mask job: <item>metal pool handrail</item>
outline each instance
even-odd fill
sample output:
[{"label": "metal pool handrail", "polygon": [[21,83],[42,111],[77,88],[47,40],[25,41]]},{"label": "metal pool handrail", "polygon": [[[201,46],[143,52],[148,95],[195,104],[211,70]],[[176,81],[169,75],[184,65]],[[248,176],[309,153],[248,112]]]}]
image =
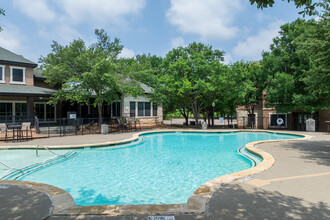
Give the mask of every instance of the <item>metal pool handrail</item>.
[{"label": "metal pool handrail", "polygon": [[0,162],[0,163],[10,169],[14,169],[5,163],[1,161]]},{"label": "metal pool handrail", "polygon": [[36,148],[36,156],[38,157],[39,156],[38,153],[38,148],[41,147],[45,149],[51,153],[57,156],[61,156],[60,155],[52,151],[48,148],[44,146],[38,145]]}]

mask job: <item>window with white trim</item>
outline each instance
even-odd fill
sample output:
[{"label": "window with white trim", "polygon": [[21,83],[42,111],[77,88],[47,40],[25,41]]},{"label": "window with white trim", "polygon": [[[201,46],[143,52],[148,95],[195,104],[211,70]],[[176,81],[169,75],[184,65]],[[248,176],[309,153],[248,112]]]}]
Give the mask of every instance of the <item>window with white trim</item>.
[{"label": "window with white trim", "polygon": [[9,120],[14,120],[27,117],[27,103],[24,101],[0,101],[0,120],[1,122],[5,122]]},{"label": "window with white trim", "polygon": [[157,116],[157,113],[158,107],[156,103],[153,103],[153,116]]},{"label": "window with white trim", "polygon": [[25,84],[25,68],[23,67],[18,67],[10,66],[10,72],[11,74],[10,83],[15,84]]},{"label": "window with white trim", "polygon": [[49,104],[42,102],[36,103],[35,101],[34,106],[34,112],[36,116],[37,116],[39,120],[50,121],[52,121],[56,119],[56,106],[54,105]]},{"label": "window with white trim", "polygon": [[4,65],[0,65],[0,83],[5,83],[5,66]]},{"label": "window with white trim", "polygon": [[136,102],[130,102],[130,117],[135,117],[136,115]]},{"label": "window with white trim", "polygon": [[270,127],[287,127],[287,114],[270,114]]},{"label": "window with white trim", "polygon": [[138,116],[151,116],[151,102],[138,102]]}]

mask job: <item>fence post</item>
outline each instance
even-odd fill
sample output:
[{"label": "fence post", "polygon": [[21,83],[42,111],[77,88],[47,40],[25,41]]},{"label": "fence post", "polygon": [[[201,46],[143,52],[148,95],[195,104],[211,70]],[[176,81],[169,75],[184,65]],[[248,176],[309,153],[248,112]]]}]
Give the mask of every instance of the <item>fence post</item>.
[{"label": "fence post", "polygon": [[49,120],[48,123],[48,139],[50,137],[50,133]]},{"label": "fence post", "polygon": [[60,137],[62,137],[62,123],[61,119],[59,119],[60,125]]},{"label": "fence post", "polygon": [[84,120],[85,119],[81,118],[82,121],[81,126],[81,130],[83,136],[83,130]]},{"label": "fence post", "polygon": [[74,125],[75,132],[75,135],[77,135],[77,131],[78,119],[76,117]]},{"label": "fence post", "polygon": [[65,118],[63,118],[63,136],[65,136],[65,131],[66,133],[65,129],[66,125],[65,127]]}]

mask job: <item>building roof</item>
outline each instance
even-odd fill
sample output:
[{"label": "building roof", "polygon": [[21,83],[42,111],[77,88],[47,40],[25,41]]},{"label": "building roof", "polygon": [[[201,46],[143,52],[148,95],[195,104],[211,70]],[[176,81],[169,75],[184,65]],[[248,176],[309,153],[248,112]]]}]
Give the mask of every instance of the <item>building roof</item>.
[{"label": "building roof", "polygon": [[143,83],[139,83],[142,89],[144,90],[145,94],[149,94],[153,92],[153,88]]},{"label": "building roof", "polygon": [[25,58],[21,55],[18,55],[12,52],[1,47],[0,48],[0,63],[4,63],[13,64],[29,66],[33,67],[37,67],[39,65]]},{"label": "building roof", "polygon": [[42,71],[42,70],[38,68],[34,68],[33,73],[34,71],[34,77],[38,79],[45,80],[46,78],[42,76],[41,77]]},{"label": "building roof", "polygon": [[40,87],[34,86],[29,86],[9,85],[1,85],[0,88],[0,95],[9,96],[19,96],[17,95],[26,96],[50,96],[57,91],[57,90]]}]

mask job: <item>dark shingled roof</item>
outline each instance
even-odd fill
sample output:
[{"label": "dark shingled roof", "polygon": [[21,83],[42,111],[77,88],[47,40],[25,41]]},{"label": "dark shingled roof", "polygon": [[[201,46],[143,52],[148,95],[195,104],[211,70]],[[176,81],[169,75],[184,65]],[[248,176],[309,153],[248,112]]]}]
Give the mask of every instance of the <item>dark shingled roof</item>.
[{"label": "dark shingled roof", "polygon": [[36,67],[39,65],[25,58],[21,55],[18,55],[12,52],[1,47],[0,48],[0,63],[4,63],[13,64],[29,66]]},{"label": "dark shingled roof", "polygon": [[32,71],[34,72],[34,77],[37,78],[45,80],[45,78],[41,76],[42,72],[42,70],[38,68],[36,68]]},{"label": "dark shingled roof", "polygon": [[57,91],[53,89],[44,88],[42,87],[32,86],[28,86],[10,85],[0,85],[0,95],[15,96],[21,95],[26,96],[50,96],[54,93]]}]

